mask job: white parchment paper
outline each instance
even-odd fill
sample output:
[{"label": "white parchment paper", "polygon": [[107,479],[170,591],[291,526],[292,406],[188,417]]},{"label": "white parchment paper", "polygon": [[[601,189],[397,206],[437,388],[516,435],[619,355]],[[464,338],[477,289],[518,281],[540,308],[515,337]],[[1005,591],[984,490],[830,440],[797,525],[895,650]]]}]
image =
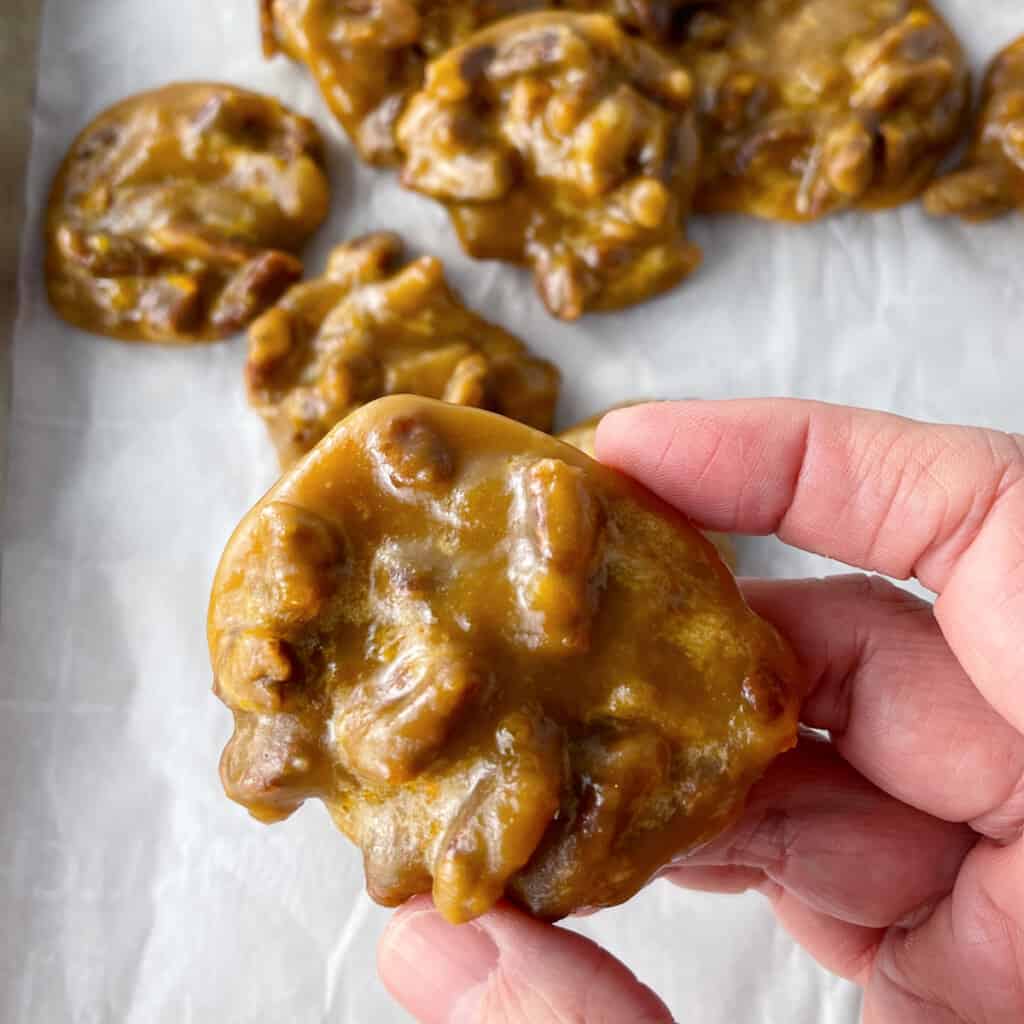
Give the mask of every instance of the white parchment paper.
[{"label": "white parchment paper", "polygon": [[[123,345],[73,331],[47,308],[39,267],[41,212],[50,178],[73,135],[96,113],[125,94],[176,79],[220,79],[271,92],[318,120],[330,138],[335,210],[307,256],[315,274],[331,244],[367,228],[397,228],[413,246],[442,255],[470,304],[520,333],[565,371],[562,423],[632,396],[796,395],[889,409],[917,417],[1022,429],[1024,221],[1017,217],[980,229],[928,221],[915,206],[882,215],[850,215],[798,229],[729,219],[694,226],[707,260],[698,276],[668,297],[623,314],[559,325],[543,312],[524,273],[464,258],[439,207],[399,190],[392,177],[357,166],[305,73],[282,59],[266,64],[260,56],[255,0],[48,0],[45,9],[14,363],[9,486],[3,523],[0,633],[0,1020],[7,1022],[331,1022],[374,1024],[407,1020],[388,1000],[374,973],[374,944],[387,915],[364,896],[359,857],[314,803],[280,826],[262,828],[221,795],[216,760],[230,730],[229,715],[210,694],[204,619],[210,579],[224,542],[238,518],[274,479],[275,462],[261,423],[244,406],[241,341],[183,349]],[[571,925],[607,945],[665,997],[679,1021],[706,1024],[853,1024],[860,1008],[857,990],[824,974],[778,929],[760,898],[690,895],[659,882],[629,904]],[[1021,0],[946,0],[942,5],[979,64],[1024,28]],[[819,575],[831,565],[763,540],[743,548],[748,573]]]}]

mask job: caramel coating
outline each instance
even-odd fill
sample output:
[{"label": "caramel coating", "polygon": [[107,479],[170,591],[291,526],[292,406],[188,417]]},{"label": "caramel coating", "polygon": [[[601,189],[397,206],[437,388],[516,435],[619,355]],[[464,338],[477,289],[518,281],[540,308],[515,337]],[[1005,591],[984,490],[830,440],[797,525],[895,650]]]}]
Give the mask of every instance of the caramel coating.
[{"label": "caramel coating", "polygon": [[982,221],[997,217],[1016,209],[1024,209],[1024,36],[1004,49],[993,61],[986,75],[971,148],[962,167],[934,183],[924,195],[924,206],[934,216],[957,215],[969,221]]},{"label": "caramel coating", "polygon": [[409,393],[490,409],[543,430],[550,430],[561,376],[551,363],[531,356],[520,339],[466,309],[447,285],[441,261],[428,256],[406,263],[401,238],[391,233],[373,233],[334,248],[323,277],[297,285],[250,327],[246,378],[250,403],[264,417],[284,469],[314,447],[338,421],[358,406],[386,394]]},{"label": "caramel coating", "polygon": [[703,212],[740,212],[771,219],[806,222],[848,206],[875,209],[896,205],[917,196],[959,137],[969,103],[969,75],[961,46],[946,24],[926,0],[725,0],[686,19],[683,37],[669,45],[693,70],[699,89],[704,161],[694,207]]},{"label": "caramel coating", "polygon": [[436,57],[480,27],[510,15],[553,5],[540,0],[465,0],[458,2],[431,0],[261,0],[264,52],[270,57],[279,50],[310,69],[330,109],[345,128],[365,161],[383,166],[400,162],[393,129],[408,96],[421,86],[427,61]]},{"label": "caramel coating", "polygon": [[510,18],[480,32],[430,65],[424,88],[410,100],[398,124],[398,140],[405,154],[402,183],[445,203],[465,250],[474,257],[530,264],[543,301],[555,316],[572,320],[588,310],[608,310],[630,305],[674,286],[699,265],[699,250],[685,240],[684,219],[696,179],[698,148],[689,74],[642,42],[628,37],[610,17],[550,13]]},{"label": "caramel coating", "polygon": [[[613,409],[638,403],[622,403],[584,420],[563,431],[557,435],[559,439],[578,448],[592,458],[596,458],[595,444],[597,427],[604,415]],[[704,534],[715,546],[719,555],[728,567],[735,572],[738,564],[737,551],[732,539],[728,534],[705,530]]]},{"label": "caramel coating", "polygon": [[347,417],[249,512],[231,538],[216,575],[209,613],[209,642],[217,693],[234,712],[235,730],[221,761],[226,793],[264,821],[283,819],[311,795],[323,799],[339,828],[362,849],[369,893],[386,906],[431,889],[440,911],[453,923],[473,919],[506,895],[540,918],[557,919],[576,909],[617,904],[629,898],[669,860],[709,840],[736,819],[749,788],[775,756],[795,743],[802,679],[789,649],[771,627],[752,613],[711,545],[680,516],[633,482],[551,437],[491,413],[413,396],[393,396],[365,405]]},{"label": "caramel coating", "polygon": [[65,320],[86,330],[129,341],[185,342],[220,338],[240,330],[301,276],[302,264],[294,254],[326,217],[330,199],[321,138],[314,124],[269,98],[223,84],[176,84],[131,97],[98,116],[74,142],[53,184],[46,220],[46,278],[51,304]]},{"label": "caramel coating", "polygon": [[615,17],[629,31],[655,42],[669,44],[683,33],[693,16],[705,10],[718,7],[722,0],[606,0],[602,3],[594,3],[587,0],[580,0],[572,5],[578,10],[599,10]]},{"label": "caramel coating", "polygon": [[667,34],[678,12],[702,0],[423,0],[260,0],[264,50],[268,57],[281,51],[310,69],[329,107],[346,130],[363,158],[374,165],[392,165],[401,161],[394,130],[407,98],[422,86],[426,63],[469,38],[475,31],[501,19],[533,11],[563,9],[614,14],[630,28],[654,36]]}]

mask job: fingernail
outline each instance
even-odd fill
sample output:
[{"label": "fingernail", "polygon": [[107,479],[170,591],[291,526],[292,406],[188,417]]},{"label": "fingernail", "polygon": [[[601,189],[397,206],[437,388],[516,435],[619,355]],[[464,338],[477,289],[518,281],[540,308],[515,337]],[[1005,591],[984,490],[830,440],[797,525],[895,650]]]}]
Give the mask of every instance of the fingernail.
[{"label": "fingernail", "polygon": [[457,1018],[466,1004],[467,996],[486,982],[498,963],[499,951],[491,937],[475,923],[451,925],[426,901],[398,913],[382,936],[379,957],[381,977],[391,993],[413,1016],[427,1024],[447,1024]]}]

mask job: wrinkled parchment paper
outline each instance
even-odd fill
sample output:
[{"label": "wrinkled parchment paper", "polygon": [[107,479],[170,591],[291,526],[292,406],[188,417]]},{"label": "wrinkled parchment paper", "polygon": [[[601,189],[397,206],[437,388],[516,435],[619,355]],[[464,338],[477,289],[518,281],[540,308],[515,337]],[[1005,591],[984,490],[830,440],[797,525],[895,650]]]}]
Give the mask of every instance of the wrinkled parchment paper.
[{"label": "wrinkled parchment paper", "polygon": [[[329,135],[334,213],[310,249],[308,267],[318,273],[329,245],[370,227],[400,229],[415,247],[439,253],[471,304],[520,333],[565,370],[562,423],[633,396],[795,395],[879,407],[919,417],[1022,429],[1024,219],[975,228],[928,221],[915,206],[879,216],[853,215],[798,229],[733,220],[695,225],[707,262],[698,276],[670,296],[623,314],[559,325],[543,312],[524,273],[464,258],[439,206],[400,191],[392,176],[357,166],[305,73],[284,60],[261,60],[254,0],[50,0],[45,4],[14,361],[9,484],[3,530],[0,683],[0,1019],[18,1024],[45,1022],[320,1022],[375,1024],[407,1020],[388,1000],[374,973],[374,944],[387,915],[363,894],[359,857],[314,803],[278,827],[261,827],[221,795],[216,760],[230,730],[229,715],[211,695],[203,625],[209,585],[222,545],[239,517],[274,479],[275,461],[262,425],[243,402],[241,341],[187,349],[129,346],[82,334],[60,323],[47,308],[39,269],[41,209],[51,176],[71,137],[99,110],[130,92],[176,79],[221,79],[273,93],[317,119]],[[706,1024],[853,1024],[859,1012],[858,992],[822,972],[777,928],[761,898],[690,895],[659,882],[628,905],[572,924],[619,955],[665,997],[679,1021]],[[945,0],[943,5],[979,64],[1024,27],[1021,0]],[[837,568],[769,540],[743,546],[748,573],[815,575]]]}]

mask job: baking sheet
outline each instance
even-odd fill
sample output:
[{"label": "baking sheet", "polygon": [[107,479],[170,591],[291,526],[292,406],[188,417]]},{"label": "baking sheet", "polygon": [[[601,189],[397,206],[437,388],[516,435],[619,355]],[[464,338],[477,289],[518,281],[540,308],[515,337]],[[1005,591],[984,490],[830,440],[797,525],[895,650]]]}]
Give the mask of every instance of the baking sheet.
[{"label": "baking sheet", "polygon": [[[261,60],[255,0],[50,0],[45,4],[15,344],[0,621],[0,1020],[15,1022],[401,1022],[374,974],[374,944],[387,915],[363,894],[359,858],[315,804],[269,830],[252,821],[220,793],[215,762],[230,731],[230,716],[211,695],[203,626],[209,584],[221,547],[238,518],[274,479],[274,458],[260,422],[244,406],[241,342],[185,349],[123,345],[75,332],[47,309],[39,268],[41,211],[48,183],[67,143],[90,117],[127,93],[176,79],[223,79],[275,94],[319,121],[328,135],[336,202],[307,257],[314,273],[331,244],[367,228],[397,228],[419,249],[439,253],[470,303],[523,335],[564,370],[563,423],[634,396],[797,395],[888,409],[919,417],[1021,430],[1024,345],[1020,328],[1024,223],[1018,218],[980,229],[927,221],[915,206],[880,216],[851,215],[799,230],[732,219],[695,225],[707,262],[697,278],[669,296],[627,313],[560,325],[544,315],[524,274],[462,257],[440,207],[399,190],[391,176],[357,166],[306,75],[284,60]],[[852,1024],[860,1006],[856,989],[821,972],[775,925],[761,898],[688,894],[658,882],[628,905],[572,924],[618,954],[666,999],[679,1021]],[[945,0],[944,7],[978,63],[1024,28],[1020,0]],[[743,544],[746,571],[787,576],[822,574],[836,567],[769,540]]]}]

